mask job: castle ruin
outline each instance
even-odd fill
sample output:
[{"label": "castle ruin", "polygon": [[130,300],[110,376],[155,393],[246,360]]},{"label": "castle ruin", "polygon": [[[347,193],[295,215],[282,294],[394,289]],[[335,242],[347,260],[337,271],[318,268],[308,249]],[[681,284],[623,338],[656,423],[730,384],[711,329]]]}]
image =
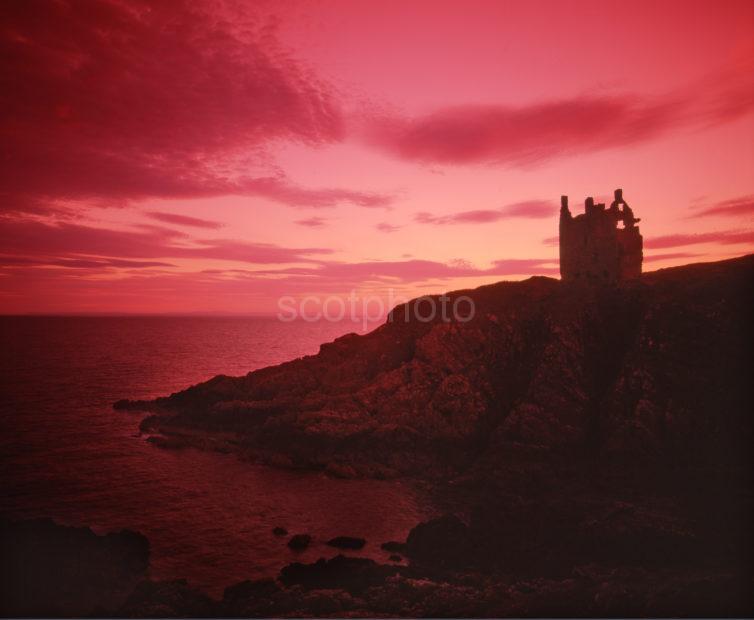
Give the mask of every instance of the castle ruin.
[{"label": "castle ruin", "polygon": [[590,283],[609,283],[639,277],[641,273],[643,256],[643,239],[636,224],[640,221],[623,198],[622,189],[615,189],[614,200],[608,209],[604,204],[595,204],[591,196],[585,200],[585,212],[574,217],[569,210],[567,196],[562,196],[559,228],[560,272],[562,281],[578,281]]}]

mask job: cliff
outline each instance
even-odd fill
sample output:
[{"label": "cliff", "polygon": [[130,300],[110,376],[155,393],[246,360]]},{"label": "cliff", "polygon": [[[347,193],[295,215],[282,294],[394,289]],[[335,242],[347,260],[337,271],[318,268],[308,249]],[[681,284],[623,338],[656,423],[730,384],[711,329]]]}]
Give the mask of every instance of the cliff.
[{"label": "cliff", "polygon": [[161,582],[144,579],[149,543],[133,532],[97,537],[91,531],[35,522],[3,525],[3,609],[17,615],[112,615],[127,617],[439,617],[750,617],[754,608],[751,549],[754,508],[751,461],[751,328],[754,255],[738,259],[658,271],[611,287],[577,286],[542,277],[451,293],[470,296],[476,307],[476,318],[466,323],[403,321],[403,306],[394,311],[395,320],[364,336],[348,335],[322,346],[320,353],[234,378],[222,376],[153,402],[120,402],[117,408],[152,409],[141,425],[158,444],[228,450],[279,465],[322,468],[335,475],[428,477],[435,505],[447,515],[416,525],[404,541],[386,541],[382,548],[402,555],[406,563],[379,564],[367,558],[339,556],[309,564],[291,562],[276,578],[230,584],[220,601],[211,599],[182,580]]},{"label": "cliff", "polygon": [[467,294],[477,307],[474,319],[466,323],[405,321],[402,306],[395,309],[391,320],[365,336],[350,334],[321,346],[320,353],[237,377],[221,376],[150,403],[122,401],[116,406],[154,411],[141,425],[155,443],[230,449],[254,459],[286,466],[323,468],[336,475],[392,476],[402,474],[443,476],[508,459],[538,459],[569,455],[614,463],[621,461],[724,466],[744,459],[751,444],[751,288],[754,281],[754,255],[737,259],[662,270],[608,287],[587,287],[538,276],[521,282],[505,282],[448,294],[452,298]]}]

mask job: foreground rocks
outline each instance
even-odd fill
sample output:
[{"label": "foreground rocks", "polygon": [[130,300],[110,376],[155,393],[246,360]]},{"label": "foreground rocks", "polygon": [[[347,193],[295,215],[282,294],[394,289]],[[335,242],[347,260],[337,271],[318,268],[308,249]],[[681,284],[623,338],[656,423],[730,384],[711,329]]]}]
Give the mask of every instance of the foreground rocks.
[{"label": "foreground rocks", "polygon": [[[308,564],[294,563],[283,568],[277,578],[242,582],[226,589],[221,601],[210,601],[181,582],[140,587],[121,611],[127,615],[157,614],[165,616],[217,615],[233,617],[297,616],[311,617],[374,616],[426,617],[691,616],[749,616],[754,609],[752,576],[730,559],[708,556],[688,532],[679,532],[665,520],[632,514],[636,507],[606,504],[595,520],[602,524],[600,537],[590,546],[536,530],[545,515],[536,510],[528,514],[528,537],[516,520],[504,517],[493,527],[491,522],[467,524],[452,514],[418,525],[410,532],[404,547],[410,562],[408,566],[384,565],[365,558],[338,556]],[[550,517],[555,520],[565,517],[561,512]],[[631,549],[639,543],[645,551]],[[649,542],[657,545],[656,549],[645,547]],[[542,546],[546,538],[552,547]],[[511,542],[523,535],[519,544]],[[503,544],[507,552],[497,552]],[[560,554],[562,561],[551,561]]]},{"label": "foreground rocks", "polygon": [[296,534],[291,537],[286,545],[291,549],[297,551],[304,550],[311,544],[312,538],[309,534]]},{"label": "foreground rocks", "polygon": [[382,584],[388,577],[399,573],[401,569],[396,567],[379,564],[370,559],[349,557],[339,555],[329,560],[321,559],[312,564],[293,563],[283,568],[278,579],[286,586],[299,586],[309,589],[342,589],[354,593],[361,592],[372,586]]},{"label": "foreground rocks", "polygon": [[114,608],[122,602],[137,581],[144,577],[149,562],[149,542],[143,535],[127,530],[98,536],[88,528],[65,527],[48,520],[39,519],[19,522],[0,520],[0,554],[2,565],[0,580],[0,612],[4,616],[60,616],[83,615]]},{"label": "foreground rocks", "polygon": [[339,536],[332,539],[328,540],[326,544],[335,548],[357,550],[361,549],[366,545],[366,540],[362,538],[347,536]]},{"label": "foreground rocks", "polygon": [[[15,552],[4,544],[4,571],[18,567],[22,571],[11,584],[5,571],[2,615],[154,617],[408,617],[707,616],[750,616],[754,610],[752,574],[725,549],[726,533],[708,534],[659,507],[655,515],[634,504],[592,500],[573,509],[555,502],[545,508],[521,505],[506,513],[498,504],[488,508],[489,518],[472,517],[469,523],[451,514],[417,525],[402,544],[409,565],[380,564],[370,559],[340,555],[312,563],[292,563],[281,570],[277,578],[244,581],[226,588],[221,600],[211,598],[183,580],[153,581],[145,578],[144,538],[133,534],[98,537],[86,529],[65,528],[44,521],[11,525],[19,543]],[[711,554],[700,537],[721,547],[717,554]],[[597,532],[596,538],[579,528]],[[739,556],[744,557],[747,550],[738,548]],[[28,578],[32,587],[21,587]],[[31,539],[24,532],[36,531]]]}]

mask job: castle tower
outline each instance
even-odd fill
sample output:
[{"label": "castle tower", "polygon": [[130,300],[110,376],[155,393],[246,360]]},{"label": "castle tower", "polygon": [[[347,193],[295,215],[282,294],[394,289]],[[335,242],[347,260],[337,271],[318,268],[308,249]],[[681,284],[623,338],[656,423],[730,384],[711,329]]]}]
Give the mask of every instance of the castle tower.
[{"label": "castle tower", "polygon": [[604,204],[595,204],[591,196],[585,200],[585,213],[573,217],[569,209],[567,196],[562,196],[559,227],[560,271],[562,281],[578,281],[590,283],[610,283],[640,277],[643,257],[643,239],[636,224],[640,220],[634,217],[633,212],[623,198],[622,189],[616,189],[614,201],[607,210]]}]

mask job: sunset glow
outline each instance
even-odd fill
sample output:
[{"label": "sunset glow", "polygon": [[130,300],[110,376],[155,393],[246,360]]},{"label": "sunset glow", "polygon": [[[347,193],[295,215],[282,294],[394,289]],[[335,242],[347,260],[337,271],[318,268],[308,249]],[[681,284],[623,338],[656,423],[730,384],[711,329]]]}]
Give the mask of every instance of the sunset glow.
[{"label": "sunset glow", "polygon": [[2,3],[0,16],[3,167],[0,172],[0,313],[275,313],[280,296],[400,295],[409,297],[536,275],[558,276],[557,217],[560,194],[567,194],[576,213],[587,195],[606,201],[619,186],[641,220],[646,270],[742,255],[754,250],[754,2],[661,2],[640,5],[593,2],[331,2],[120,3]]}]

